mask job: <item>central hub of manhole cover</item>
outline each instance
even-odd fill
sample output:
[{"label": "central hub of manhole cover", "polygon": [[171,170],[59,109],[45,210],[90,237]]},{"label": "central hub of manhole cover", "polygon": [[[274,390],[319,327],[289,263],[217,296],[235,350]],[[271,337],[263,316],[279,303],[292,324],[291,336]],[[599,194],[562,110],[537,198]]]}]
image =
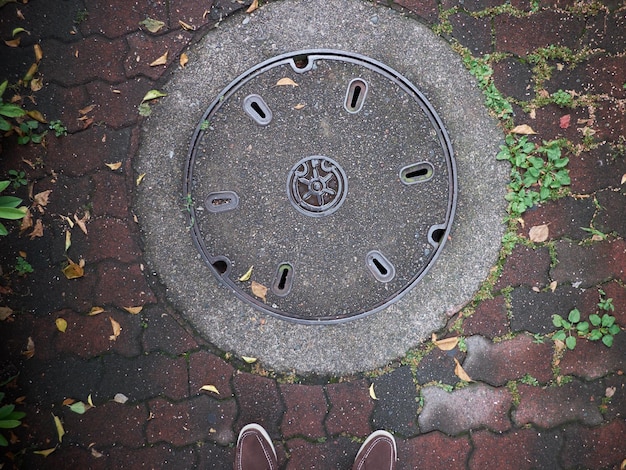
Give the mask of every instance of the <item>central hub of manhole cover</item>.
[{"label": "central hub of manhole cover", "polygon": [[214,274],[240,298],[265,312],[301,322],[336,322],[373,313],[393,303],[417,284],[438,258],[450,229],[456,202],[456,174],[451,144],[440,118],[420,91],[400,74],[381,63],[360,55],[334,50],[308,50],[281,55],[260,64],[236,78],[208,107],[193,137],[185,172],[184,191],[188,198],[193,240]]}]

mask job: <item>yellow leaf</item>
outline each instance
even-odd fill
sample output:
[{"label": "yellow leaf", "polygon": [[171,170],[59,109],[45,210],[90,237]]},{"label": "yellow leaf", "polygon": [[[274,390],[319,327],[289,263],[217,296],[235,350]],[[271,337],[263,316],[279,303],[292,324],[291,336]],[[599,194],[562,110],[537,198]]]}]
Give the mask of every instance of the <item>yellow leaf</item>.
[{"label": "yellow leaf", "polygon": [[292,79],[286,77],[281,79],[276,83],[275,87],[276,86],[290,86],[295,87],[299,85],[292,80]]},{"label": "yellow leaf", "polygon": [[257,358],[253,357],[242,356],[242,358],[246,363],[251,364],[257,361]]},{"label": "yellow leaf", "polygon": [[624,184],[626,181],[626,174],[624,174],[623,176],[622,174],[621,183],[619,184]]},{"label": "yellow leaf", "polygon": [[56,415],[52,414],[55,424],[58,436],[59,442],[62,442],[62,439],[65,433],[63,426],[60,419]]},{"label": "yellow leaf", "polygon": [[550,290],[554,293],[557,287],[557,281],[552,281],[549,286]]},{"label": "yellow leaf", "polygon": [[168,55],[168,51],[166,51],[163,55],[158,58],[148,65],[152,66],[165,65],[167,64]]},{"label": "yellow leaf", "polygon": [[307,105],[303,103],[300,103],[294,106],[294,108],[295,110],[299,110],[304,108]]},{"label": "yellow leaf", "polygon": [[251,266],[245,274],[241,276],[238,280],[241,282],[244,282],[249,280],[252,274],[253,268],[253,266]]},{"label": "yellow leaf", "polygon": [[25,28],[17,27],[19,28],[14,28],[12,32],[12,36],[14,37],[18,34],[24,32],[30,35],[30,32],[24,29]]},{"label": "yellow leaf", "polygon": [[184,68],[188,62],[189,60],[188,56],[186,53],[182,53],[180,56],[179,61],[180,66]]},{"label": "yellow leaf", "polygon": [[44,450],[41,450],[33,451],[34,454],[42,455],[42,456],[46,457],[56,450],[56,447],[55,447]]},{"label": "yellow leaf", "polygon": [[458,377],[462,380],[467,382],[471,382],[472,380],[462,367],[458,360],[455,357],[454,360],[456,365],[454,373]]},{"label": "yellow leaf", "polygon": [[532,241],[537,243],[544,242],[548,239],[549,235],[549,228],[547,223],[542,225],[534,226],[529,230],[529,239]]},{"label": "yellow leaf", "polygon": [[95,407],[95,405],[93,403],[92,398],[92,394],[89,394],[87,399],[88,403],[91,407]]},{"label": "yellow leaf", "polygon": [[251,287],[252,291],[253,294],[257,297],[266,302],[266,297],[268,289],[267,287],[255,281],[252,281]]},{"label": "yellow leaf", "polygon": [[139,185],[142,181],[146,175],[147,174],[143,173],[139,175],[136,180],[136,185],[139,186]]},{"label": "yellow leaf", "polygon": [[67,258],[68,260],[68,265],[62,270],[67,279],[75,279],[80,278],[84,276],[84,269],[78,264],[74,263],[71,259]]},{"label": "yellow leaf", "polygon": [[139,24],[143,26],[149,31],[152,33],[157,33],[161,28],[165,26],[165,23],[159,20],[155,20],[149,17],[144,20],[139,23]]},{"label": "yellow leaf", "polygon": [[71,245],[71,233],[68,229],[65,233],[65,251],[66,253]]},{"label": "yellow leaf", "polygon": [[453,337],[440,340],[437,340],[436,336],[433,332],[432,337],[433,343],[440,349],[445,351],[449,351],[455,348],[459,341],[459,337]]},{"label": "yellow leaf", "polygon": [[522,124],[524,125],[519,125],[512,129],[511,133],[525,135],[533,135],[537,133],[528,125],[526,124]]},{"label": "yellow leaf", "polygon": [[92,307],[88,314],[86,315],[90,316],[94,316],[104,312],[105,310],[101,307]]},{"label": "yellow leaf", "polygon": [[375,393],[374,388],[374,383],[372,383],[369,388],[369,393],[370,397],[374,400],[378,400],[378,399]]},{"label": "yellow leaf", "polygon": [[121,162],[109,163],[105,163],[106,166],[113,171],[117,170],[122,167],[122,162],[120,161]]},{"label": "yellow leaf", "polygon": [[257,9],[258,9],[259,3],[258,5],[258,0],[253,0],[250,6],[249,7],[246,11],[246,13],[251,13]]},{"label": "yellow leaf", "polygon": [[64,319],[59,317],[59,318],[56,319],[55,322],[57,328],[60,332],[65,333],[67,328],[67,321]]},{"label": "yellow leaf", "polygon": [[148,101],[156,99],[162,97],[167,96],[167,93],[165,93],[155,89],[152,89],[145,94],[142,100],[142,103]]},{"label": "yellow leaf", "polygon": [[34,47],[35,58],[37,62],[41,61],[42,57],[43,59],[43,54],[41,46],[38,44],[36,44],[32,47]]},{"label": "yellow leaf", "polygon": [[195,27],[186,23],[181,20],[178,21],[178,22],[182,29],[189,31],[194,31],[195,29]]},{"label": "yellow leaf", "polygon": [[0,321],[3,321],[10,317],[13,313],[13,311],[11,308],[7,307],[0,307]]},{"label": "yellow leaf", "polygon": [[219,391],[217,389],[214,385],[205,385],[201,387],[200,390],[203,390],[211,392],[219,395]]},{"label": "yellow leaf", "polygon": [[122,329],[119,323],[116,321],[111,317],[110,318],[111,325],[112,327],[113,333],[114,334],[110,335],[109,340],[114,341],[118,338],[120,334]]},{"label": "yellow leaf", "polygon": [[143,306],[138,306],[136,307],[124,307],[124,309],[128,312],[132,314],[137,314],[141,312],[143,308]]},{"label": "yellow leaf", "polygon": [[33,340],[32,337],[28,337],[27,345],[25,351],[22,351],[22,355],[23,355],[28,359],[29,359],[33,357],[35,353],[35,345]]}]

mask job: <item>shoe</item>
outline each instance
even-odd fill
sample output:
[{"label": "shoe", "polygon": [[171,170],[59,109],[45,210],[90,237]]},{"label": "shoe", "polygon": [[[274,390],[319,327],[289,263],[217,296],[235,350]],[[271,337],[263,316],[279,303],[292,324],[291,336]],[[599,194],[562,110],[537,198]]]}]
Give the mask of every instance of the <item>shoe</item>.
[{"label": "shoe", "polygon": [[366,440],[358,451],[352,470],[394,470],[397,459],[397,449],[394,437],[386,431],[379,430],[372,433]]},{"label": "shoe", "polygon": [[263,427],[257,424],[247,424],[240,432],[237,442],[234,470],[277,470],[278,466],[276,451],[268,434]]}]

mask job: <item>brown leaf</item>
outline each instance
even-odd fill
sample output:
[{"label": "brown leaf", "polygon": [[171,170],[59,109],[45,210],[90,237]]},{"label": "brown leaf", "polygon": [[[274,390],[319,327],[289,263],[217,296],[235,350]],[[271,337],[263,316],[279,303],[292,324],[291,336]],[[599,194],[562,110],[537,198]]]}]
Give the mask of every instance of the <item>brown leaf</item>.
[{"label": "brown leaf", "polygon": [[181,53],[179,60],[179,62],[180,66],[184,68],[188,62],[189,60],[188,55],[185,53]]},{"label": "brown leaf", "polygon": [[32,240],[37,237],[43,237],[43,225],[41,219],[38,219],[35,223],[34,227],[30,234],[29,233],[30,240]]},{"label": "brown leaf", "polygon": [[67,398],[63,400],[62,405],[63,406],[68,406],[76,402],[76,400],[72,398]]},{"label": "brown leaf", "polygon": [[168,56],[168,52],[167,50],[164,54],[149,64],[150,67],[161,65],[165,65],[167,64]]},{"label": "brown leaf", "polygon": [[20,229],[20,233],[22,233],[27,230],[33,226],[33,222],[32,215],[29,209],[27,211],[22,219]]},{"label": "brown leaf", "polygon": [[21,353],[28,359],[29,359],[33,357],[35,353],[35,345],[33,340],[32,337],[28,337],[28,339],[26,349]]},{"label": "brown leaf", "polygon": [[16,14],[19,19],[24,20],[25,20],[25,17],[20,9],[16,9]]},{"label": "brown leaf", "polygon": [[53,190],[47,190],[36,194],[33,198],[33,207],[38,207],[41,213],[42,212],[43,214],[43,209],[40,208],[47,206],[45,205],[47,205],[49,201],[49,197],[52,191]]},{"label": "brown leaf", "polygon": [[83,217],[79,219],[75,213],[74,216],[74,220],[81,230],[86,235],[88,234],[86,226],[86,222],[90,219],[90,215],[89,211],[86,211],[83,215]]},{"label": "brown leaf", "polygon": [[84,108],[83,108],[78,111],[80,115],[85,115],[92,111],[95,107],[95,104],[92,104],[88,106]]},{"label": "brown leaf", "polygon": [[10,317],[13,313],[13,311],[11,308],[7,307],[0,307],[0,321],[3,321]]},{"label": "brown leaf", "polygon": [[533,135],[537,133],[528,125],[526,124],[522,124],[524,125],[519,125],[512,129],[511,133],[523,135]]},{"label": "brown leaf", "polygon": [[146,175],[147,174],[143,173],[139,175],[136,180],[136,186],[139,186]]},{"label": "brown leaf", "polygon": [[31,91],[35,92],[40,91],[43,87],[43,79],[41,78],[36,78],[38,79],[33,79],[30,83],[30,85]]},{"label": "brown leaf", "polygon": [[112,325],[113,334],[109,336],[109,340],[111,341],[115,341],[119,336],[121,332],[122,328],[121,328],[120,324],[111,317],[110,316],[111,327]]},{"label": "brown leaf", "polygon": [[47,124],[47,121],[41,112],[40,112],[36,110],[30,110],[32,111],[27,111],[27,115],[34,119],[43,124]]},{"label": "brown leaf", "polygon": [[303,103],[300,103],[294,106],[294,108],[295,110],[299,110],[304,108],[307,105]]},{"label": "brown leaf", "polygon": [[246,13],[251,13],[257,9],[258,9],[259,5],[259,4],[258,0],[253,0],[251,4],[247,10],[246,9]]},{"label": "brown leaf", "polygon": [[295,87],[300,86],[291,79],[286,77],[279,80],[278,81],[275,86],[290,86]]},{"label": "brown leaf", "polygon": [[106,166],[113,171],[117,170],[122,167],[122,162],[120,161],[121,162],[109,163],[105,163]]},{"label": "brown leaf", "polygon": [[132,314],[137,314],[141,312],[143,308],[143,306],[139,306],[135,307],[123,307],[126,311]]},{"label": "brown leaf", "polygon": [[454,357],[455,364],[456,364],[454,372],[456,376],[460,378],[462,380],[467,382],[471,382],[472,380],[462,367],[458,360]]},{"label": "brown leaf", "polygon": [[571,115],[567,114],[569,115],[562,115],[559,121],[559,125],[561,129],[567,129],[570,125]]},{"label": "brown leaf", "polygon": [[42,60],[43,56],[43,52],[41,47],[38,43],[33,46],[35,55],[36,62],[38,62]]},{"label": "brown leaf", "polygon": [[267,287],[255,281],[252,281],[251,286],[252,292],[255,296],[259,298],[264,302],[266,302],[266,297],[268,289]]},{"label": "brown leaf", "polygon": [[84,276],[84,271],[83,267],[78,264],[74,263],[71,259],[67,258],[68,260],[68,265],[62,270],[67,279],[75,279],[80,278]]},{"label": "brown leaf", "polygon": [[186,23],[181,20],[178,21],[178,22],[182,29],[189,31],[194,31],[195,29],[195,27]]},{"label": "brown leaf", "polygon": [[18,47],[21,41],[21,38],[20,37],[10,40],[6,40],[4,41],[7,46],[16,48],[17,47]]},{"label": "brown leaf", "polygon": [[549,237],[549,229],[548,224],[541,224],[543,225],[534,226],[530,228],[529,233],[529,239],[534,242],[537,243],[545,242]]},{"label": "brown leaf", "polygon": [[453,337],[440,340],[437,339],[435,334],[433,332],[432,337],[433,343],[440,349],[446,351],[450,351],[456,347],[459,341],[459,337]]}]

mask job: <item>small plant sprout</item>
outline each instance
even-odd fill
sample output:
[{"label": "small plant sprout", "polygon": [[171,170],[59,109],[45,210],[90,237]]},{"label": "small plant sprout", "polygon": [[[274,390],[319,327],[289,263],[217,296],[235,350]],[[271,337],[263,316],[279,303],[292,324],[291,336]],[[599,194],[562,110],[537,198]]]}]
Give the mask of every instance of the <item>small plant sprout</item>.
[{"label": "small plant sprout", "polygon": [[51,121],[49,125],[49,129],[54,131],[56,137],[66,136],[67,134],[67,129],[60,120],[53,120],[55,121]]},{"label": "small plant sprout", "polygon": [[26,186],[28,183],[25,172],[12,169],[8,171],[8,176],[11,183],[14,189],[18,189],[21,186]]},{"label": "small plant sprout", "polygon": [[23,276],[27,276],[25,275],[31,273],[34,271],[32,266],[25,258],[21,257],[16,257],[15,271],[16,271],[18,275]]},{"label": "small plant sprout", "polygon": [[210,126],[210,122],[207,120],[203,120],[200,125],[200,129],[203,131],[204,131],[208,130]]},{"label": "small plant sprout", "polygon": [[[19,427],[22,423],[21,424],[21,419],[25,417],[26,413],[19,411],[15,411],[15,405],[11,404],[6,404],[0,407],[0,429],[11,429]],[[0,433],[0,446],[6,447],[9,443],[5,436]],[[5,394],[2,392],[0,392],[0,403],[4,398]]]},{"label": "small plant sprout", "polygon": [[[597,314],[593,314],[589,316],[589,321],[581,321],[581,315],[579,310],[576,308],[570,311],[567,320],[557,314],[553,315],[553,325],[560,329],[555,332],[552,338],[564,342],[568,349],[573,350],[576,346],[577,342],[576,338],[579,337],[585,338],[590,341],[596,341],[601,340],[604,345],[608,347],[612,346],[614,336],[620,332],[620,327],[615,322],[615,318],[607,313],[601,316]],[[612,302],[607,303],[607,298],[604,305],[612,305]]]}]

